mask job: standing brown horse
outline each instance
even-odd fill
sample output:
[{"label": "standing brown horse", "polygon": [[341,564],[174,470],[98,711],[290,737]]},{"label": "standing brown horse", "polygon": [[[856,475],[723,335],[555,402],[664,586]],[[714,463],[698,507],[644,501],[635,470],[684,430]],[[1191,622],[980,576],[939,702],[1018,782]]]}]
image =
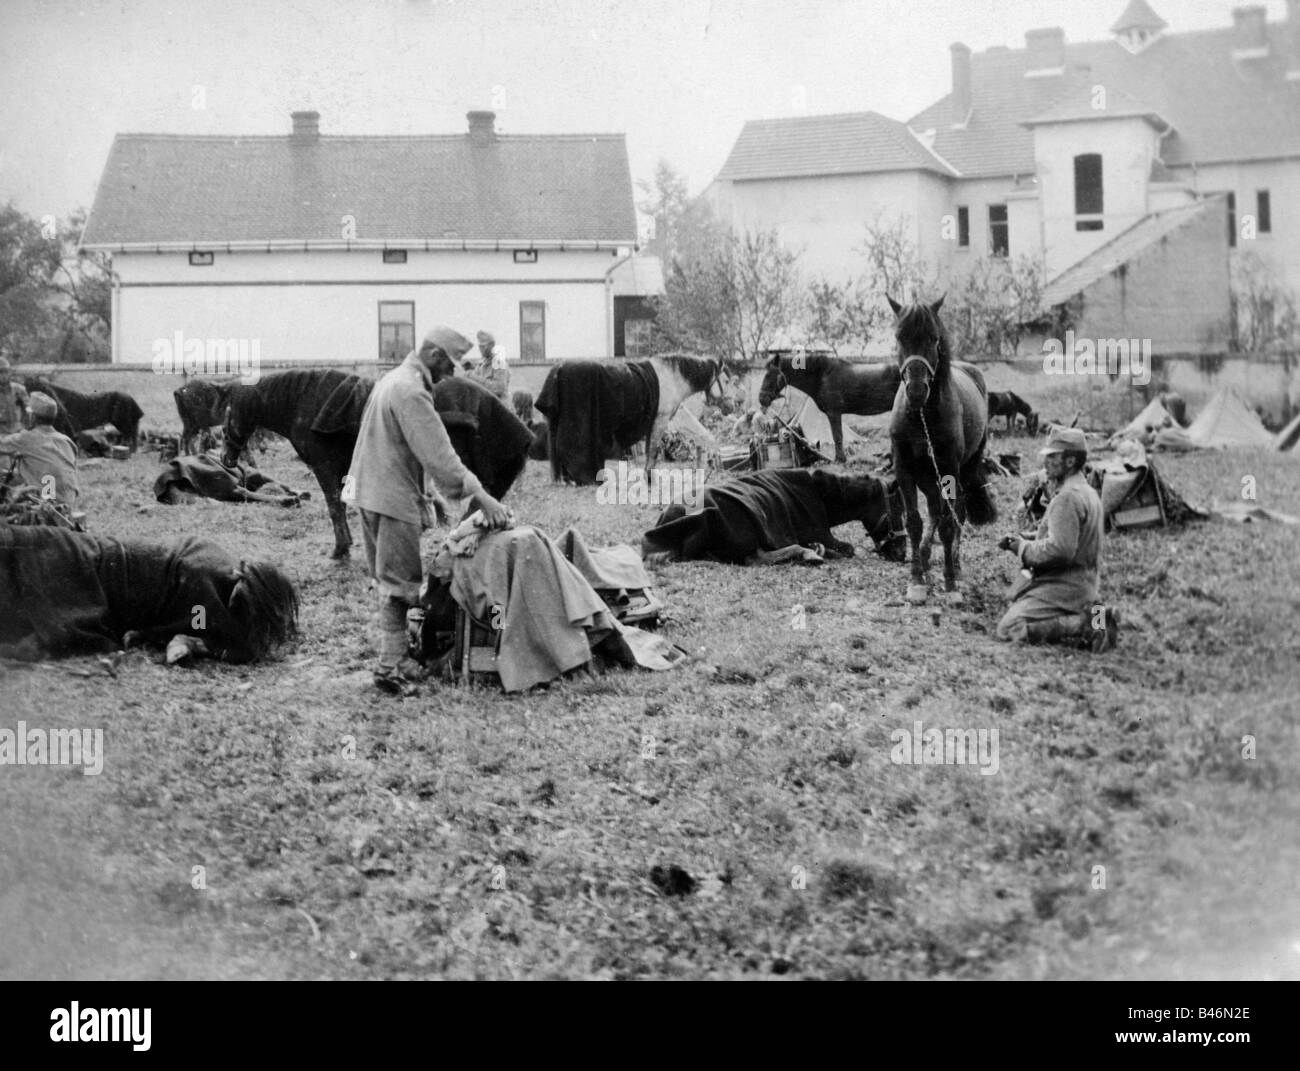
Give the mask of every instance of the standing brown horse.
[{"label": "standing brown horse", "polygon": [[796,354],[787,356],[779,355],[771,357],[760,388],[759,404],[765,410],[789,385],[807,394],[827,417],[832,430],[836,461],[845,462],[842,433],[842,415],[846,413],[858,415],[874,415],[890,412],[901,380],[898,368],[891,365],[855,365],[844,359],[823,354]]},{"label": "standing brown horse", "polygon": [[[944,580],[952,602],[960,603],[960,527],[967,518],[978,526],[996,520],[996,508],[980,472],[987,435],[988,411],[987,391],[982,373],[973,365],[952,361],[948,336],[937,314],[944,301],[902,307],[890,297],[888,301],[895,314],[901,384],[894,403],[890,431],[895,476],[905,504],[912,557],[912,582],[907,591],[908,602],[921,603],[927,598],[931,537],[936,524],[945,549]],[[918,505],[918,488],[926,497],[929,526],[924,533]]]}]

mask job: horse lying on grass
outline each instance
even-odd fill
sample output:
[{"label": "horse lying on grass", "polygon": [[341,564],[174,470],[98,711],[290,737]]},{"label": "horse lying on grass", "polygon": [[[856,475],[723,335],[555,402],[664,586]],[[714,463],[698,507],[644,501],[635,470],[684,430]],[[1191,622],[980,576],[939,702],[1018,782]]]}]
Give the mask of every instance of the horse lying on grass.
[{"label": "horse lying on grass", "polygon": [[[701,509],[690,513],[683,504],[670,506],[643,537],[642,552],[646,561],[656,563],[679,560],[710,560],[733,564],[775,564],[787,561],[817,562],[827,556],[852,556],[855,548],[832,535],[832,527],[860,521],[881,555],[895,562],[905,561],[906,537],[902,530],[902,510],[892,484],[870,476],[841,476],[819,469],[785,469],[748,473],[704,488]],[[823,549],[810,558],[806,552],[815,545]]]},{"label": "horse lying on grass", "polygon": [[266,658],[274,648],[296,636],[299,598],[292,582],[273,564],[241,562],[213,543],[187,537],[170,546],[122,541],[99,535],[48,527],[0,526],[0,656],[27,661],[70,654],[114,652],[141,643],[168,643],[171,650],[208,655],[238,664]]}]

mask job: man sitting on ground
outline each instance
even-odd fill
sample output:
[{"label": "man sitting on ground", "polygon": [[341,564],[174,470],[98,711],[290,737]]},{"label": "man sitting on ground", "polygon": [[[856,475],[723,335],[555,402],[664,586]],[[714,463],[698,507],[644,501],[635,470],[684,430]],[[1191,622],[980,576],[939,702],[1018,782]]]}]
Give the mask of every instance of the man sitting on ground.
[{"label": "man sitting on ground", "polygon": [[12,488],[27,486],[37,489],[42,500],[70,510],[79,495],[75,444],[67,437],[53,428],[58,412],[58,403],[43,392],[33,392],[28,399],[28,408],[34,424],[30,429],[13,434],[0,436],[0,481],[9,473],[8,485]]},{"label": "man sitting on ground", "polygon": [[1088,451],[1083,431],[1071,428],[1057,428],[1041,452],[1052,498],[1034,539],[1028,541],[1017,534],[1006,536],[998,546],[1015,552],[1029,575],[1021,578],[1013,590],[1011,604],[996,628],[999,639],[1033,643],[1076,641],[1087,643],[1096,654],[1114,648],[1118,639],[1119,617],[1115,609],[1097,604],[1103,527],[1101,500],[1082,474]]}]

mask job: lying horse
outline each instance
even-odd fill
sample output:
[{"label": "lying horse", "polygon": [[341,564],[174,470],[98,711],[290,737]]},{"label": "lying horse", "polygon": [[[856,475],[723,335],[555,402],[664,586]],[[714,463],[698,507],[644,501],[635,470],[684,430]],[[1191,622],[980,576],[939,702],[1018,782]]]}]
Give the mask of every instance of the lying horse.
[{"label": "lying horse", "polygon": [[642,552],[647,561],[711,560],[737,564],[784,561],[803,556],[787,552],[817,544],[837,555],[852,556],[855,548],[833,536],[831,529],[850,522],[861,522],[881,555],[897,563],[905,560],[906,538],[901,526],[902,507],[893,485],[872,476],[838,476],[824,470],[788,469],[749,473],[704,487],[702,509],[690,513],[683,505],[670,506],[643,537]]},{"label": "lying horse", "polygon": [[764,411],[790,386],[807,394],[826,416],[831,426],[836,461],[844,462],[842,414],[875,415],[890,412],[901,378],[897,368],[890,365],[855,365],[844,359],[822,354],[797,354],[779,355],[770,358],[760,389],[759,404]]},{"label": "lying horse", "polygon": [[28,660],[85,652],[113,652],[138,643],[167,642],[178,636],[195,637],[189,645],[231,662],[248,662],[266,657],[276,645],[295,637],[299,598],[291,581],[272,564],[242,562],[212,543],[188,537],[170,546],[118,540],[95,534],[46,527],[22,528],[0,524],[0,633],[0,656]]},{"label": "lying horse", "polygon": [[[894,472],[905,502],[912,559],[912,582],[907,594],[909,602],[922,603],[927,596],[926,576],[930,562],[931,537],[936,523],[945,551],[944,579],[947,592],[956,593],[960,570],[960,531],[967,516],[977,526],[996,520],[996,509],[981,472],[987,435],[988,411],[987,391],[982,373],[973,365],[952,361],[948,337],[938,315],[943,298],[930,305],[901,306],[890,297],[888,302],[894,311],[902,381],[895,400],[890,429]],[[930,528],[924,534],[918,504],[918,488],[926,497]]]},{"label": "lying horse", "polygon": [[84,394],[53,384],[42,378],[32,378],[25,381],[28,391],[38,390],[51,396],[59,403],[60,413],[56,418],[55,427],[73,440],[79,432],[111,423],[118,431],[122,442],[134,453],[138,443],[140,422],[144,414],[140,407],[130,395],[120,391],[106,391]]},{"label": "lying horse", "polygon": [[[352,540],[341,495],[343,480],[349,470],[361,419],[375,381],[333,370],[304,370],[278,373],[261,378],[256,385],[232,385],[222,463],[232,469],[254,430],[261,427],[286,437],[313,472],[324,494],[335,536],[334,559],[347,557]],[[524,466],[531,435],[502,402],[473,382],[455,377],[453,362],[444,354],[433,371],[435,407],[439,410],[454,448],[466,466],[477,475],[490,495],[500,500]]]},{"label": "lying horse", "polygon": [[535,405],[547,419],[552,478],[581,485],[594,484],[607,459],[619,457],[637,441],[645,440],[647,475],[655,463],[665,427],[688,397],[703,391],[711,398],[722,397],[723,364],[717,361],[682,355],[659,355],[644,361],[627,362],[587,361],[564,361],[550,370]]},{"label": "lying horse", "polygon": [[1017,416],[1024,416],[1026,433],[1032,436],[1038,435],[1039,417],[1028,403],[1014,393],[1009,392],[988,392],[988,420],[1001,416],[1006,419],[1008,434],[1012,431]]}]

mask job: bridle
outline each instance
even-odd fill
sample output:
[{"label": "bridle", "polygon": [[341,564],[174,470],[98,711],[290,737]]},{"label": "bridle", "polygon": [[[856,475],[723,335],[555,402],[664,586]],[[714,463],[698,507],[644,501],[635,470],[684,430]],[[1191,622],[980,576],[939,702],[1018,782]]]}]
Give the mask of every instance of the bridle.
[{"label": "bridle", "polygon": [[[908,536],[905,526],[906,508],[901,489],[895,481],[893,488],[885,491],[885,510],[879,521],[868,533],[870,537],[877,545],[879,554],[885,554],[889,546],[899,540],[906,540]],[[894,519],[896,512],[900,520],[900,527],[894,527]]]}]

